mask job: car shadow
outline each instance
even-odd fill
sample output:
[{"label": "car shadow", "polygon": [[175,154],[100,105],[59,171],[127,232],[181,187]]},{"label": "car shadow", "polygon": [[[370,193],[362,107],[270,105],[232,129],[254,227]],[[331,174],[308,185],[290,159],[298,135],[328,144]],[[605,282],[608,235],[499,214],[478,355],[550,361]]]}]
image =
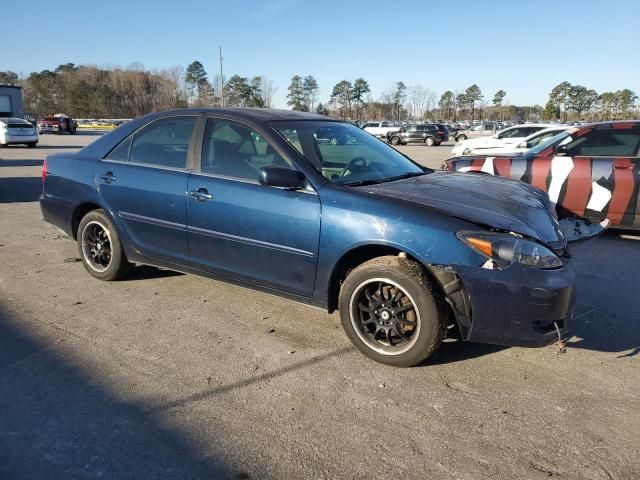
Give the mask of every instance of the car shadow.
[{"label": "car shadow", "polygon": [[[102,369],[93,364],[91,359],[81,359],[67,355],[62,347],[65,337],[51,329],[45,341],[39,339],[19,317],[0,304],[0,478],[24,479],[83,478],[250,478],[246,473],[236,471],[221,459],[198,452],[188,431],[170,425],[166,418],[141,400],[125,400],[121,393],[104,386],[105,380],[99,373]],[[220,431],[220,440],[224,442],[224,434]]]},{"label": "car shadow", "polygon": [[435,353],[420,365],[426,367],[454,363],[488,355],[504,350],[511,347],[495,345],[475,343],[458,340],[448,341],[443,342]]},{"label": "car shadow", "polygon": [[149,280],[152,279],[167,278],[176,276],[180,276],[184,275],[183,273],[171,270],[162,269],[150,266],[140,265],[133,269],[132,274],[125,280],[128,281]]},{"label": "car shadow", "polygon": [[40,195],[42,191],[42,181],[40,177],[2,177],[0,180],[0,203],[29,202],[38,201]]},{"label": "car shadow", "polygon": [[637,355],[640,351],[640,296],[637,289],[640,284],[640,234],[636,232],[614,231],[607,232],[599,238],[585,245],[573,247],[572,251],[573,255],[571,262],[576,273],[576,283],[578,308],[570,329],[573,337],[569,347],[607,352],[620,353],[620,357]]},{"label": "car shadow", "polygon": [[42,166],[43,160],[34,159],[30,160],[5,160],[0,157],[0,167],[23,167],[38,166]]}]

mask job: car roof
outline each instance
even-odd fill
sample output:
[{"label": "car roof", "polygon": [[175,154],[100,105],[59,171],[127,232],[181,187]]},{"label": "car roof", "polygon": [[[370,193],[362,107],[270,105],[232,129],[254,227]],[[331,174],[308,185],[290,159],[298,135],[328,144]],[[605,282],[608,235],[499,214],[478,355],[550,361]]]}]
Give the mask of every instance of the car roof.
[{"label": "car roof", "polygon": [[2,117],[4,118],[0,118],[0,121],[5,122],[18,122],[31,123],[21,118],[13,117]]},{"label": "car roof", "polygon": [[168,110],[148,115],[142,118],[149,117],[205,113],[222,115],[255,122],[264,122],[288,120],[313,120],[336,121],[343,121],[329,117],[312,113],[288,110],[257,108],[232,107],[228,108],[195,108]]}]

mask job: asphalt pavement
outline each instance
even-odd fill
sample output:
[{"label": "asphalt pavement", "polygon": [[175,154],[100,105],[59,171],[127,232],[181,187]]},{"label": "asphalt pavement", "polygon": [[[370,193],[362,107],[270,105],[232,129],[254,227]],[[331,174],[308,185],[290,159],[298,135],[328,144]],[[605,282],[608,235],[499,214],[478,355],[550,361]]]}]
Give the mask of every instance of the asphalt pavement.
[{"label": "asphalt pavement", "polygon": [[[640,238],[629,232],[613,232],[574,250],[573,264],[578,278],[578,313],[565,354],[553,346],[537,349],[511,348],[447,341],[425,365],[410,369],[397,369],[374,363],[355,351],[343,334],[337,316],[262,293],[200,277],[140,266],[128,281],[105,283],[92,278],[80,264],[76,244],[41,219],[38,203],[42,158],[50,153],[71,152],[98,137],[89,135],[65,136],[44,135],[37,149],[14,147],[0,149],[0,479],[118,478],[344,479],[545,479],[640,479],[640,281]],[[436,167],[450,154],[451,145],[399,147],[424,165]]]}]

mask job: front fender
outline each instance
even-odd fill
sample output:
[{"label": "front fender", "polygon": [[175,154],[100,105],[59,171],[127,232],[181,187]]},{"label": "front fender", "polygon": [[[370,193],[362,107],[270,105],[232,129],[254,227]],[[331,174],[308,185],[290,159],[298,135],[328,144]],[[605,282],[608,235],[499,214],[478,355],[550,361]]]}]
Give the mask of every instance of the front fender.
[{"label": "front fender", "polygon": [[322,222],[317,270],[313,303],[324,308],[329,304],[328,289],[335,267],[349,251],[369,245],[373,247],[388,247],[405,253],[425,265],[453,265],[478,266],[482,264],[484,259],[457,239],[455,233],[461,230],[478,228],[476,224],[439,213],[424,207],[413,206],[401,201],[381,198],[366,194],[366,187],[350,190],[330,185],[320,191],[322,206]]}]

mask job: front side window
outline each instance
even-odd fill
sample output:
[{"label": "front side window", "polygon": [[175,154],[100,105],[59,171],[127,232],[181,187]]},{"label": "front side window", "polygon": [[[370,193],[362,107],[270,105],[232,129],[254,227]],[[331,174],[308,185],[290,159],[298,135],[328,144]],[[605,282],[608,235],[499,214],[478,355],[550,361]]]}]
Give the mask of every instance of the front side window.
[{"label": "front side window", "polygon": [[[260,168],[267,166],[291,166],[260,134],[250,128],[235,122],[219,119],[208,119],[204,133],[201,163],[201,170],[204,172],[234,178],[258,182]],[[293,144],[298,141],[293,135],[289,140]],[[322,136],[326,136],[326,132],[318,132]]]},{"label": "front side window", "polygon": [[[344,185],[363,183],[377,183],[397,177],[425,174],[425,170],[412,162],[392,147],[348,123],[320,121],[274,121],[270,125],[315,167],[325,178],[333,183]],[[327,127],[343,140],[334,143],[320,142],[318,133]]]},{"label": "front side window", "polygon": [[558,130],[553,130],[547,132],[541,133],[536,136],[535,136],[528,141],[528,148],[530,148],[536,146],[550,138],[554,137],[559,133],[562,131]]},{"label": "front side window", "polygon": [[636,156],[640,142],[640,128],[632,129],[607,129],[593,130],[583,135],[567,145],[567,152],[569,156],[610,156],[614,157],[619,156]]},{"label": "front side window", "polygon": [[[133,138],[127,159],[131,162],[177,168],[186,168],[187,157],[197,117],[193,116],[171,117],[158,120],[151,123],[136,133]],[[113,153],[119,150],[119,146]],[[118,154],[124,155],[124,152]]]}]

